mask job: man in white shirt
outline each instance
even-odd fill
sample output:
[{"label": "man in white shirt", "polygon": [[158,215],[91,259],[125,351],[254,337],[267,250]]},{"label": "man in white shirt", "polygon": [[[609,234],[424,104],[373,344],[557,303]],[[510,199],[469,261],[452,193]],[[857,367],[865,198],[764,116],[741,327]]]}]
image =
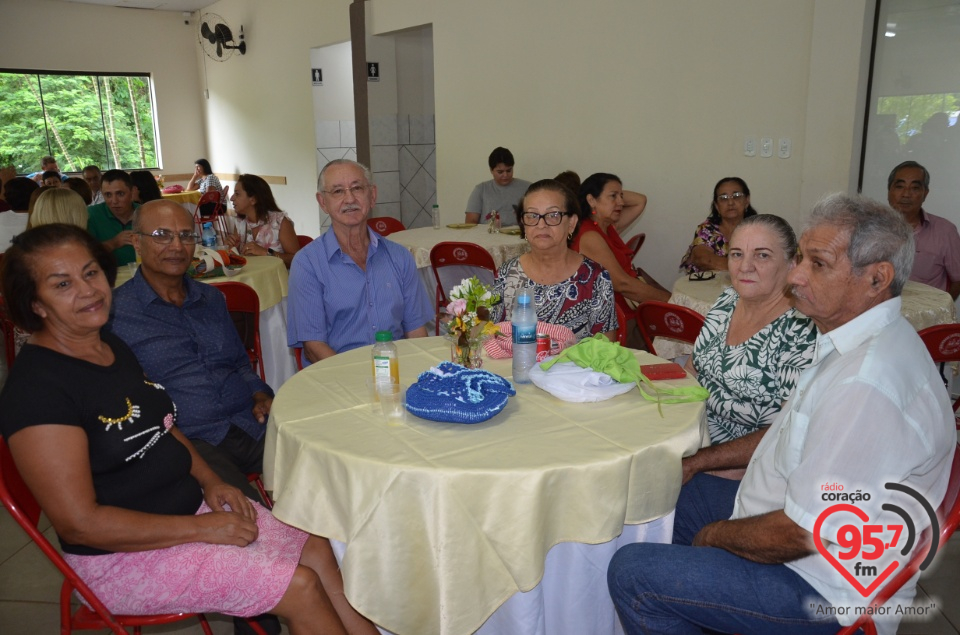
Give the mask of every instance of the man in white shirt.
[{"label": "man in white shirt", "polygon": [[[819,332],[814,359],[770,428],[703,450],[683,461],[685,481],[677,507],[673,545],[636,544],[621,549],[611,563],[607,582],[627,633],[700,633],[702,627],[724,632],[828,635],[854,622],[876,593],[876,588],[861,593],[831,562],[848,563],[850,576],[865,575],[862,564],[874,567],[874,576],[855,579],[866,588],[900,556],[899,548],[884,550],[893,532],[880,533],[879,549],[865,538],[857,563],[840,557],[840,552],[850,552],[850,528],[869,536],[867,523],[903,526],[903,518],[881,508],[886,502],[904,508],[920,532],[930,520],[910,496],[884,488],[890,482],[909,486],[936,508],[945,493],[956,440],[951,405],[936,369],[914,329],[901,317],[899,294],[911,271],[914,249],[913,232],[897,212],[872,200],[835,195],[816,205],[800,242],[800,257],[788,277],[798,310],[814,320]],[[747,466],[742,484],[700,472]],[[875,616],[881,634],[894,634],[901,615],[891,609],[886,616]],[[915,591],[916,576],[890,602],[909,607]],[[825,511],[839,500],[852,500],[862,517],[848,511]],[[814,532],[828,548],[830,560],[815,547]]]}]

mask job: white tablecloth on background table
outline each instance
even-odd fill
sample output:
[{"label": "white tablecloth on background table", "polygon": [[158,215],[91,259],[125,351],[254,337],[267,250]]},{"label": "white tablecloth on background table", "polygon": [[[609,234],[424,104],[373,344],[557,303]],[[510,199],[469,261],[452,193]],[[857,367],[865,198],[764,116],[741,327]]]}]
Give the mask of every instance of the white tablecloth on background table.
[{"label": "white tablecloth on background table", "polygon": [[[357,609],[388,630],[403,635],[489,633],[601,634],[614,631],[581,624],[605,624],[612,628],[616,618],[602,575],[626,525],[643,525],[670,515],[680,489],[681,457],[694,452],[707,441],[703,403],[663,405],[663,416],[635,390],[605,402],[581,404],[563,402],[530,384],[520,385],[502,413],[478,425],[432,423],[409,414],[402,425],[389,425],[369,403],[370,346],[325,359],[290,378],[274,400],[267,434],[264,474],[276,498],[275,515],[287,523],[343,543],[342,570],[347,597]],[[401,383],[411,384],[420,372],[449,357],[449,343],[441,337],[398,341]],[[627,534],[622,540],[670,538],[667,525],[646,527],[651,534]],[[484,368],[507,378],[511,373],[511,360],[485,360]],[[635,352],[642,363],[660,361],[644,352]],[[568,617],[580,611],[582,620],[568,623]],[[691,378],[670,383],[692,386]]]},{"label": "white tablecloth on background table", "polygon": [[[918,331],[931,326],[956,322],[956,307],[950,295],[943,291],[921,283],[908,281],[901,294],[902,304],[901,313]],[[729,272],[717,272],[716,277],[710,280],[692,281],[685,275],[676,280],[669,302],[692,309],[702,315],[706,315],[724,289],[731,285]],[[659,356],[671,359],[692,353],[692,346],[682,342],[657,337],[654,341],[654,346]]]}]

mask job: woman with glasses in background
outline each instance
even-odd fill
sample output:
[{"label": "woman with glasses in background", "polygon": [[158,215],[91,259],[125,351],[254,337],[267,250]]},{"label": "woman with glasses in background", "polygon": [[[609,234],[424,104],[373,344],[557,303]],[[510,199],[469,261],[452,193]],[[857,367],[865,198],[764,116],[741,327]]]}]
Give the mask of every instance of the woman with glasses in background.
[{"label": "woman with glasses in background", "polygon": [[295,254],[300,249],[293,223],[282,210],[278,208],[269,185],[261,177],[250,174],[244,174],[238,177],[231,201],[237,214],[237,234],[226,238],[228,244],[237,248],[242,255],[265,256],[275,256],[282,259],[289,268]]},{"label": "woman with glasses in background", "polygon": [[632,264],[633,252],[621,238],[619,232],[625,230],[643,213],[647,200],[643,194],[623,190],[622,181],[615,174],[595,173],[584,181],[579,189],[580,220],[577,233],[572,241],[572,248],[603,266],[609,272],[615,293],[616,300],[626,314],[632,313],[633,307],[627,300],[637,303],[649,300],[668,301],[670,296],[668,291],[648,283]]},{"label": "woman with glasses in background", "polygon": [[738,177],[725,177],[715,185],[709,217],[697,227],[693,241],[682,260],[680,267],[690,273],[706,271],[722,271],[727,269],[727,247],[734,230],[746,218],[756,215],[756,210],[750,205],[750,190],[744,180]]},{"label": "woman with glasses in background", "polygon": [[530,251],[503,264],[500,268],[494,284],[494,292],[500,295],[500,302],[491,308],[491,319],[496,322],[510,320],[518,290],[532,288],[539,321],[566,326],[580,340],[602,332],[613,342],[618,327],[610,275],[597,263],[569,248],[579,220],[577,200],[570,190],[555,180],[547,179],[531,184],[515,213],[522,235],[530,245]]}]

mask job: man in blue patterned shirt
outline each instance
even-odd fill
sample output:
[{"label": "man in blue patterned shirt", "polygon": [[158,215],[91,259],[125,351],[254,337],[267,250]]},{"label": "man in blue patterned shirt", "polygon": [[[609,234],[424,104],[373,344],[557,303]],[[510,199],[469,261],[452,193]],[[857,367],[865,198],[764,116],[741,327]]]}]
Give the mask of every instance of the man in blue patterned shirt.
[{"label": "man in blue patterned shirt", "polygon": [[132,348],[150,380],[163,385],[177,406],[177,425],[192,442],[203,457],[224,481],[239,488],[250,498],[258,498],[244,475],[262,470],[265,424],[275,393],[253,370],[247,354],[227,310],[223,294],[213,286],[195,281],[186,275],[198,239],[193,219],[181,206],[158,199],[138,209],[133,221],[134,244],[143,262],[133,278],[115,290],[111,321],[107,326]]}]

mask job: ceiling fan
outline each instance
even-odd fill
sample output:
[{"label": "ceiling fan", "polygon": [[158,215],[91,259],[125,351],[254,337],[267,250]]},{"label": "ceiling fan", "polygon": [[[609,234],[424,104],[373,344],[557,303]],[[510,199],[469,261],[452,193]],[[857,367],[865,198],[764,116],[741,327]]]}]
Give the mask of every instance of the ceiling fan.
[{"label": "ceiling fan", "polygon": [[230,58],[235,50],[244,56],[247,49],[241,24],[239,36],[239,44],[235,43],[232,32],[225,20],[218,15],[211,13],[206,13],[201,16],[199,31],[199,41],[205,53],[212,59],[220,62]]}]

